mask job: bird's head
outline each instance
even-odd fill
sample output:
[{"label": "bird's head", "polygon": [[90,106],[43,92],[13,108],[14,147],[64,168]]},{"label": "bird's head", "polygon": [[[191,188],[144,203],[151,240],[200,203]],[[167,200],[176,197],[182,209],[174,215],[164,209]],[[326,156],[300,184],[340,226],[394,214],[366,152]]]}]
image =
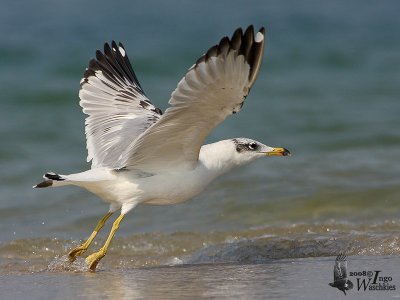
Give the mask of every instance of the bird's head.
[{"label": "bird's head", "polygon": [[256,159],[267,156],[290,156],[291,154],[287,149],[279,147],[273,147],[265,145],[257,141],[247,138],[235,138],[229,141],[233,142],[232,143],[234,148],[234,152],[235,160],[239,162],[239,164],[246,164]]},{"label": "bird's head", "polygon": [[224,173],[235,167],[242,166],[247,164],[259,158],[269,156],[290,156],[290,152],[286,148],[271,147],[254,140],[247,138],[235,138],[233,139],[225,140],[203,146],[200,153],[200,159],[209,168],[218,170],[218,173]]}]

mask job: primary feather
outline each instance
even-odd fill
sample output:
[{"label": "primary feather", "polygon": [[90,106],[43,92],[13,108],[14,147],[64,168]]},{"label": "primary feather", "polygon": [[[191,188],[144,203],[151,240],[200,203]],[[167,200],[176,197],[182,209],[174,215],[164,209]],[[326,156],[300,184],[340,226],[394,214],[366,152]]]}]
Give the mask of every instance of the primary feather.
[{"label": "primary feather", "polygon": [[241,110],[246,97],[257,76],[263,55],[265,31],[263,27],[254,37],[253,26],[249,26],[244,34],[240,28],[236,30],[231,39],[227,37],[222,38],[220,43],[210,48],[188,71],[171,96],[169,102],[170,106],[162,117],[135,140],[130,145],[122,155],[121,159],[128,168],[152,172],[172,168],[193,169],[197,163],[200,149],[209,133],[228,116]]},{"label": "primary feather", "polygon": [[82,80],[79,95],[83,112],[88,115],[85,122],[85,129],[88,153],[87,161],[92,160],[92,168],[105,167],[117,169],[125,166],[118,159],[133,140],[160,118],[161,110],[155,107],[146,96],[138,81],[130,63],[123,45],[112,42],[111,47],[107,42],[104,46],[104,53],[96,51],[96,59],[91,60]]},{"label": "primary feather", "polygon": [[114,169],[127,168],[150,172],[168,169],[172,166],[176,168],[193,169],[197,163],[200,149],[209,133],[228,116],[240,110],[258,73],[263,54],[265,29],[261,28],[255,37],[253,27],[249,26],[244,34],[240,28],[236,30],[231,39],[225,37],[216,45],[212,47],[190,68],[173,93],[169,102],[170,106],[162,116],[161,110],[155,107],[146,96],[137,79],[122,44],[112,43],[111,47],[105,43],[104,53],[97,51],[96,58],[92,60],[81,82],[80,101],[84,113],[88,114],[86,121],[86,131],[88,155],[88,161],[92,160],[92,168],[105,167]]}]

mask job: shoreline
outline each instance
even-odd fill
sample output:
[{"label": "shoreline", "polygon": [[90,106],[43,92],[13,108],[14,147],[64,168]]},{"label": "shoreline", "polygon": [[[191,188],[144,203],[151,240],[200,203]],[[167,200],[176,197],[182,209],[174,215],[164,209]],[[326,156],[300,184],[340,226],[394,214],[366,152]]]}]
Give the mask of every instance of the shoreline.
[{"label": "shoreline", "polygon": [[[333,280],[333,268],[335,257],[325,257],[323,258],[280,259],[261,264],[194,264],[188,265],[114,269],[112,270],[100,268],[98,272],[52,272],[48,271],[23,275],[0,275],[0,297],[7,299],[26,299],[27,294],[32,299],[91,299],[100,297],[117,299],[121,298],[137,299],[184,299],[189,298],[207,299],[211,298],[282,299],[294,298],[299,299],[344,299],[343,293],[327,285]],[[400,264],[400,256],[348,256],[348,269],[353,271],[370,270],[381,270],[382,276],[392,277],[391,284],[397,286],[395,291],[385,291],[357,290],[356,283],[353,290],[347,292],[351,299],[376,299],[376,297],[400,297],[400,272],[397,268]],[[355,284],[358,278],[349,277]]]}]

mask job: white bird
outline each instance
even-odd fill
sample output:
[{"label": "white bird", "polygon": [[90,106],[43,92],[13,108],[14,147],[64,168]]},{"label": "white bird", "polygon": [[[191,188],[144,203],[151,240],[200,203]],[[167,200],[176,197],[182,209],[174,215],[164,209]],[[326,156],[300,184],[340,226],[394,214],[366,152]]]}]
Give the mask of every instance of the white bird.
[{"label": "white bird", "polygon": [[33,187],[38,188],[72,185],[82,187],[95,194],[110,204],[108,213],[100,220],[92,234],[85,243],[69,252],[68,257],[71,262],[85,252],[108,218],[118,210],[122,211],[113,224],[111,231],[103,247],[86,258],[86,263],[89,269],[94,271],[98,263],[105,255],[113,237],[125,215],[139,204],[165,205],[179,203],[190,199],[202,192],[211,181],[235,167],[244,165],[261,157],[273,155],[285,156],[291,154],[285,148],[275,148],[247,138],[236,138],[205,145],[203,143],[212,130],[227,117],[241,110],[245,99],[255,81],[261,65],[265,41],[265,31],[263,27],[254,35],[253,26],[249,26],[244,33],[241,28],[237,29],[231,38],[223,37],[217,45],[212,47],[189,69],[172,94],[169,102],[170,106],[163,115],[161,110],[153,105],[146,96],[138,81],[122,43],[104,44],[104,53],[97,50],[95,59],[91,60],[80,84],[80,104],[87,117],[85,123],[88,154],[87,161],[92,161],[91,170],[66,176],[49,172],[44,175],[45,180]]}]

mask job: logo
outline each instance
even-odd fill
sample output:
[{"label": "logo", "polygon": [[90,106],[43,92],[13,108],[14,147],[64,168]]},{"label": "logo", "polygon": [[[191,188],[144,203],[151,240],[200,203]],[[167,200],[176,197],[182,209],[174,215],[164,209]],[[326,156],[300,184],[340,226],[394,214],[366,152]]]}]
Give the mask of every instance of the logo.
[{"label": "logo", "polygon": [[354,288],[354,284],[348,277],[354,277],[357,291],[365,292],[368,291],[396,291],[396,286],[393,282],[392,276],[388,276],[381,270],[347,271],[347,257],[343,254],[339,254],[336,258],[334,268],[334,281],[331,283],[329,283],[330,286],[338,289],[346,295],[346,291],[348,291]]},{"label": "logo", "polygon": [[342,291],[346,296],[346,289],[347,291],[353,288],[353,283],[348,279],[347,270],[347,259],[345,255],[343,254],[339,254],[336,258],[334,268],[334,281],[331,283],[329,283],[330,286],[338,289]]},{"label": "logo", "polygon": [[356,277],[357,283],[357,290],[360,291],[392,291],[396,290],[396,286],[392,283],[393,279],[391,276],[383,276],[383,271],[379,270],[370,271],[350,272],[350,276]]}]

